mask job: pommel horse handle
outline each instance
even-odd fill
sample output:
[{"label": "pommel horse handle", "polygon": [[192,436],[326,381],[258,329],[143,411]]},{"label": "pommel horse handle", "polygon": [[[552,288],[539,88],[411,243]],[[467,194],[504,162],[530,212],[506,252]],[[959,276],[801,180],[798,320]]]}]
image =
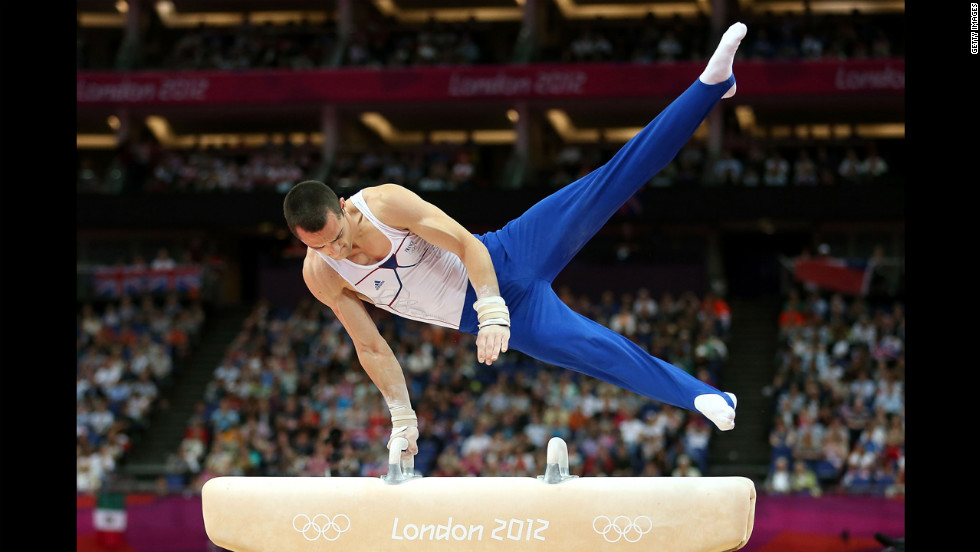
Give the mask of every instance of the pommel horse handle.
[{"label": "pommel horse handle", "polygon": [[546,456],[546,470],[544,475],[536,477],[542,481],[549,484],[560,483],[567,480],[576,478],[579,476],[571,475],[569,470],[568,459],[567,445],[564,440],[558,437],[554,437],[548,441]]},{"label": "pommel horse handle", "polygon": [[388,473],[380,478],[387,483],[392,484],[397,484],[414,479],[420,478],[422,476],[415,473],[414,466],[414,456],[410,455],[403,460],[400,453],[408,448],[408,440],[402,437],[399,437],[393,440],[389,452]]}]

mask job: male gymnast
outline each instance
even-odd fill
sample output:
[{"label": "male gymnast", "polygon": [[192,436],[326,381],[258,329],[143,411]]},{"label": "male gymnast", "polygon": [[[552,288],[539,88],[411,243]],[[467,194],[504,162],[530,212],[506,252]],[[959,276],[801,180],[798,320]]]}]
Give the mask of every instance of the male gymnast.
[{"label": "male gymnast", "polygon": [[308,247],[303,269],[304,281],[313,295],[333,311],[353,341],[358,359],[388,405],[392,423],[391,439],[404,436],[409,444],[404,456],[417,454],[419,430],[402,369],[365,307],[366,302],[405,318],[456,329],[476,336],[477,360],[490,365],[511,347],[543,362],[583,373],[661,402],[703,414],[724,432],[734,427],[736,395],[724,393],[648,353],[627,338],[573,311],[561,301],[551,286],[554,279],[580,249],[632,195],[675,157],[716,104],[736,93],[733,65],[736,51],[748,28],[742,23],[735,23],[725,32],[700,77],[615,154],[607,163],[546,197],[498,230],[475,236],[448,215],[403,186],[387,184],[366,188],[347,198],[340,198],[322,182],[306,181],[296,184],[284,198],[284,215],[290,231]]}]

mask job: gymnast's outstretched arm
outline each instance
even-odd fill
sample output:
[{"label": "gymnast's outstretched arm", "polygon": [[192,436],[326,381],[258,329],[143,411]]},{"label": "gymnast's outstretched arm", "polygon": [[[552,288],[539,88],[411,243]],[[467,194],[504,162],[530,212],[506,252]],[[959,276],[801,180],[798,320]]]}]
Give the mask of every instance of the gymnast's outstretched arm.
[{"label": "gymnast's outstretched arm", "polygon": [[418,451],[417,441],[419,436],[417,418],[411,404],[404,373],[390,347],[380,334],[374,322],[360,298],[344,284],[341,277],[332,270],[311,250],[308,254],[304,263],[303,274],[305,282],[313,295],[333,311],[352,339],[360,364],[381,393],[388,406],[392,421],[392,432],[388,444],[396,437],[404,437],[410,445],[403,455],[415,455]]}]

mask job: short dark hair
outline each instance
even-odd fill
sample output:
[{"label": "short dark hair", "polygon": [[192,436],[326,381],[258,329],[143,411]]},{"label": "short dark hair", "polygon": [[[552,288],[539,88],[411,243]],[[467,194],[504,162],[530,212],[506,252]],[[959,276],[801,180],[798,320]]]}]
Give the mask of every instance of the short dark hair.
[{"label": "short dark hair", "polygon": [[283,206],[284,214],[289,229],[295,235],[296,229],[300,228],[308,232],[316,232],[322,230],[327,222],[327,211],[331,212],[340,217],[342,212],[337,195],[330,187],[320,181],[308,180],[294,185],[286,195]]}]

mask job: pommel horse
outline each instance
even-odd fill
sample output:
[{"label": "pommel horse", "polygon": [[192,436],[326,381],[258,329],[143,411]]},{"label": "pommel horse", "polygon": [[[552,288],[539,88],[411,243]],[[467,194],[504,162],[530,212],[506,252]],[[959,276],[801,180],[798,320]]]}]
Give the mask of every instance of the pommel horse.
[{"label": "pommel horse", "polygon": [[569,474],[566,442],[556,436],[548,443],[545,475],[535,477],[423,477],[415,472],[413,458],[401,459],[401,452],[409,445],[405,439],[395,439],[389,453],[389,473],[380,477],[258,477],[224,476],[209,480],[202,488],[202,508],[206,532],[212,543],[234,552],[403,551],[533,550],[592,551],[724,552],[738,550],[747,543],[753,530],[756,499],[755,483],[744,477],[580,477]]}]

